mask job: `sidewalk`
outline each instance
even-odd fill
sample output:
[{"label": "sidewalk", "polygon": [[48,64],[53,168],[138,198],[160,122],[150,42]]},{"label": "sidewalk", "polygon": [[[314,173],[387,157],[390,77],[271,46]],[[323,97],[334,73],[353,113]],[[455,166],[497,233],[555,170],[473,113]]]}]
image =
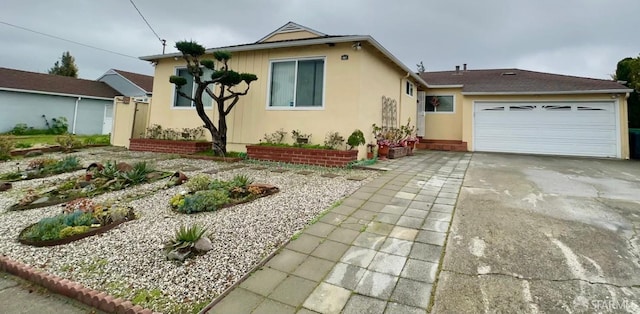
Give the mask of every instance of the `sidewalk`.
[{"label": "sidewalk", "polygon": [[359,189],[293,240],[265,265],[211,308],[208,313],[422,313],[429,309],[432,292],[457,197],[470,159],[471,153],[418,151],[416,155],[380,164],[388,171]]},{"label": "sidewalk", "polygon": [[31,313],[35,314],[46,313],[79,313],[102,313],[76,301],[50,292],[39,286],[25,281],[16,277],[0,271],[0,312],[5,314],[22,313]]}]

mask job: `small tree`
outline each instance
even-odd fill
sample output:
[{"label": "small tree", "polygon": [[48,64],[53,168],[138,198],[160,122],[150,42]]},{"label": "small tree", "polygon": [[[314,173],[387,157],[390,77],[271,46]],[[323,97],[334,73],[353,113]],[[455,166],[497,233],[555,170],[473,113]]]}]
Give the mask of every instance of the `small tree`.
[{"label": "small tree", "polygon": [[624,84],[633,90],[630,94],[627,101],[628,107],[628,123],[630,128],[640,128],[640,56],[633,58],[628,57],[621,60],[617,63],[616,71],[613,77],[614,79],[627,82]]},{"label": "small tree", "polygon": [[50,74],[65,76],[77,78],[78,74],[78,69],[75,63],[75,60],[73,56],[71,56],[69,50],[63,53],[60,61],[56,61],[54,65],[48,72]]},{"label": "small tree", "polygon": [[[240,97],[248,93],[251,82],[256,81],[258,76],[248,73],[239,73],[229,69],[228,62],[232,56],[230,52],[224,51],[215,51],[212,56],[221,64],[221,69],[215,70],[215,61],[208,59],[200,59],[205,53],[205,48],[196,42],[192,41],[179,41],[175,46],[182,54],[187,64],[187,70],[193,77],[196,88],[193,95],[188,95],[181,91],[180,87],[188,83],[185,77],[175,76],[170,76],[170,82],[174,84],[178,95],[194,102],[197,114],[204,123],[204,127],[209,131],[212,137],[212,148],[215,154],[224,156],[227,152],[226,148],[227,140],[227,128],[226,117],[238,102]],[[209,95],[215,102],[218,114],[218,126],[216,127],[204,110],[203,95]],[[241,93],[232,89],[244,81],[246,86]],[[204,77],[203,67],[213,71],[210,77]]]}]

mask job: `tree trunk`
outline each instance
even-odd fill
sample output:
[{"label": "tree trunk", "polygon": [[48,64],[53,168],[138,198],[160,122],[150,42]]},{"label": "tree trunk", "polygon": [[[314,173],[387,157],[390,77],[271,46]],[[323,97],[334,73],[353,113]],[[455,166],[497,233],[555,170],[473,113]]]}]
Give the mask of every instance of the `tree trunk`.
[{"label": "tree trunk", "polygon": [[227,142],[227,132],[226,115],[222,114],[220,114],[219,121],[218,120],[219,140],[218,145],[223,154],[223,156],[225,156],[227,152],[226,146]]}]

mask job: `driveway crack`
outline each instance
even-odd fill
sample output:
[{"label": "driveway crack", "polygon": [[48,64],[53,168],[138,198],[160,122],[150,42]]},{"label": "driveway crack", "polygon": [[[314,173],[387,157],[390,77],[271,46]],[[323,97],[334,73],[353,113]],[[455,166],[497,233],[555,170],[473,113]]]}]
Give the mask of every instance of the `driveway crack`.
[{"label": "driveway crack", "polygon": [[464,276],[481,278],[482,277],[489,277],[493,276],[514,278],[520,280],[535,281],[558,282],[584,282],[593,285],[602,285],[614,287],[619,288],[640,288],[640,284],[628,285],[620,285],[607,282],[595,281],[577,278],[561,279],[531,277],[529,277],[516,274],[510,274],[498,272],[491,272],[480,274],[473,274],[446,269],[442,267],[442,271]]}]

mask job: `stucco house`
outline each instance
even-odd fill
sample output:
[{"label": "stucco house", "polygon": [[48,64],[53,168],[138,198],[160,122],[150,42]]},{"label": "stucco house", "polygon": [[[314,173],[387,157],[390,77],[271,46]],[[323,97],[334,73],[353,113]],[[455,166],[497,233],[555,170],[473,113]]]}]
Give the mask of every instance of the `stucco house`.
[{"label": "stucco house", "polygon": [[153,82],[153,77],[146,75],[115,69],[111,69],[96,80],[98,81],[103,82],[110,86],[117,91],[123,96],[130,97],[134,97],[142,99],[147,99],[152,96]]},{"label": "stucco house", "polygon": [[106,134],[111,132],[113,100],[119,93],[105,83],[69,77],[30,72],[6,68],[0,68],[0,107],[3,111],[0,115],[0,133],[9,132],[17,123],[25,123],[29,126],[37,128],[45,128],[45,121],[43,115],[48,119],[55,118],[62,116],[66,117],[69,124],[69,132],[77,134]]},{"label": "stucco house", "polygon": [[[280,129],[290,132],[295,129],[312,134],[311,143],[322,143],[328,131],[336,131],[346,137],[355,129],[361,129],[372,142],[372,124],[389,125],[415,124],[423,142],[423,147],[440,149],[570,155],[628,158],[626,98],[629,90],[616,82],[512,69],[490,70],[469,70],[465,67],[454,71],[416,73],[398,60],[392,53],[368,35],[328,35],[290,21],[254,43],[207,49],[209,55],[218,49],[234,53],[229,66],[236,71],[254,73],[260,79],[252,83],[250,92],[243,97],[228,117],[228,149],[243,152],[246,144],[257,143],[265,134]],[[159,124],[168,128],[194,127],[202,124],[190,101],[177,97],[174,86],[168,82],[171,75],[179,75],[191,80],[179,53],[140,57],[155,64],[152,101],[146,114],[146,125]],[[114,145],[128,146],[130,129],[112,137]],[[116,105],[116,119],[130,120],[131,110],[122,110],[122,119]],[[360,147],[359,157],[365,157],[365,147]],[[215,118],[215,113],[212,107],[209,112]]]}]

